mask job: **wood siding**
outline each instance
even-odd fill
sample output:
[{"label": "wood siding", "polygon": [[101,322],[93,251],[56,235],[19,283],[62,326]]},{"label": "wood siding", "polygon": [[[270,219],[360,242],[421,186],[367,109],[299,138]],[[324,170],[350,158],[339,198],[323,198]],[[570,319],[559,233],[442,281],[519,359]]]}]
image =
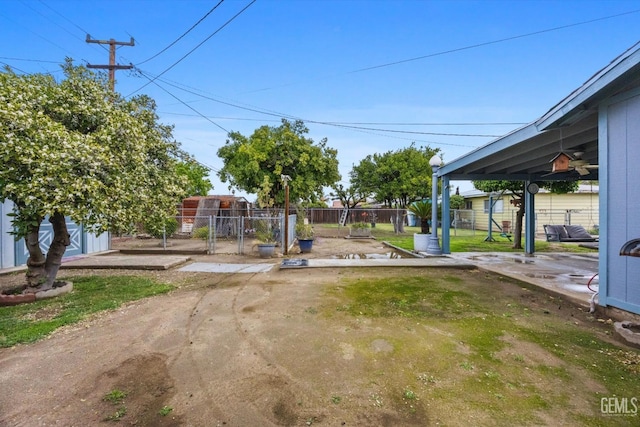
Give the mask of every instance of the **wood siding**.
[{"label": "wood siding", "polygon": [[[598,193],[576,193],[562,194],[538,193],[535,198],[536,233],[544,233],[543,224],[566,224],[581,225],[589,231],[599,225],[599,198]],[[472,209],[475,213],[475,229],[488,231],[489,215],[484,211],[485,201],[489,200],[488,196],[481,195],[466,199],[471,202]],[[504,222],[509,224],[512,230],[515,224],[517,209],[511,202],[511,197],[504,194],[502,198],[503,212],[493,212],[493,220],[502,227]],[[493,224],[492,231],[500,231],[497,225]]]}]

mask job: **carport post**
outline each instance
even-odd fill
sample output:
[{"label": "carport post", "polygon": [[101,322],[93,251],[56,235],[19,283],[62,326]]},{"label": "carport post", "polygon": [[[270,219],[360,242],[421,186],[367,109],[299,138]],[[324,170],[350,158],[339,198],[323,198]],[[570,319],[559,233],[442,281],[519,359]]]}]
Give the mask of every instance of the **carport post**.
[{"label": "carport post", "polygon": [[535,193],[529,190],[531,182],[527,181],[525,183],[526,192],[524,192],[525,214],[525,256],[533,256],[535,251],[535,207],[534,203]]},{"label": "carport post", "polygon": [[428,241],[427,254],[432,255],[442,255],[442,251],[440,247],[437,232],[438,227],[437,206],[437,188],[438,178],[437,173],[442,164],[442,160],[438,155],[434,155],[429,162],[432,169],[432,198],[431,196],[432,204],[432,232]]},{"label": "carport post", "polygon": [[450,200],[450,196],[449,177],[445,175],[441,177],[442,181],[442,200],[441,204],[442,216],[442,250],[443,254],[450,254]]}]

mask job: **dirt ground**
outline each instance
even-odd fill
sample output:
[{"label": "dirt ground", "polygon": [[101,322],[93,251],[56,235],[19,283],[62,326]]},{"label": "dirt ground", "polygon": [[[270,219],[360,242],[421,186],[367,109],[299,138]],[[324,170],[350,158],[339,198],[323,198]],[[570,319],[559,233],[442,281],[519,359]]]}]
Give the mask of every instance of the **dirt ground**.
[{"label": "dirt ground", "polygon": [[[176,269],[158,272],[110,270],[60,270],[59,278],[90,274],[126,274],[149,275],[176,285],[177,289],[169,294],[130,303],[114,312],[104,313],[80,324],[63,328],[40,342],[0,350],[0,426],[84,426],[104,423],[124,406],[127,413],[119,420],[122,425],[160,426],[191,426],[306,425],[397,425],[398,415],[392,411],[370,412],[370,396],[361,394],[357,371],[363,369],[339,331],[341,325],[332,325],[319,318],[315,309],[321,302],[324,287],[337,282],[347,271],[333,270],[279,270],[275,267],[271,272],[254,274],[223,274],[180,272]],[[384,252],[389,250],[376,240],[355,240],[326,236],[317,239],[308,258]],[[256,252],[245,255],[195,255],[193,261],[241,263],[279,261],[259,259]],[[113,390],[125,391],[128,395],[120,405],[102,399]],[[21,280],[21,275],[0,276],[0,284],[7,286]],[[341,405],[331,402],[332,394],[345,396]],[[165,406],[172,409],[167,416],[160,415],[158,411]],[[297,257],[298,248],[293,248],[290,256]]]},{"label": "dirt ground", "polygon": [[[338,320],[320,313],[329,303],[326,291],[346,277],[374,278],[397,274],[393,268],[365,269],[315,269],[281,270],[274,268],[269,273],[246,274],[224,274],[181,272],[176,269],[158,272],[101,270],[97,271],[61,270],[59,277],[92,274],[131,274],[152,276],[176,285],[176,290],[168,294],[130,303],[115,311],[101,314],[79,324],[63,328],[40,342],[0,350],[0,426],[81,426],[107,424],[117,418],[120,425],[155,426],[296,426],[315,425],[338,426],[412,426],[436,424],[437,420],[447,420],[447,408],[429,408],[426,402],[407,409],[406,402],[392,402],[388,397],[393,380],[379,381],[385,370],[384,363],[374,361],[393,357],[394,343],[387,339],[399,329],[393,321],[371,323],[368,319]],[[310,257],[348,256],[352,254],[381,253],[389,250],[376,240],[355,240],[327,236],[317,239]],[[275,261],[260,259],[253,253],[246,255],[195,255],[194,261],[242,263]],[[103,397],[116,390],[128,393],[122,402],[106,402]],[[0,276],[0,284],[15,281],[17,276]],[[373,361],[359,350],[366,342]],[[465,419],[472,425],[485,424],[482,419]],[[474,273],[467,273],[469,280],[474,280]],[[168,414],[160,415],[162,407]]]}]

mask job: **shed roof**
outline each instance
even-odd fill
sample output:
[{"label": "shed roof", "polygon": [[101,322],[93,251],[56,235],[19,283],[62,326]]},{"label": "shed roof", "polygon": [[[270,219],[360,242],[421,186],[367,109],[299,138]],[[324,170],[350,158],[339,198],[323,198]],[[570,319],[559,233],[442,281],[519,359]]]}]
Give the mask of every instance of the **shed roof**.
[{"label": "shed roof", "polygon": [[598,106],[600,102],[621,92],[640,86],[640,41],[619,56],[538,119],[467,154],[443,166],[438,172],[439,176],[447,175],[451,180],[520,180],[541,181],[586,179],[598,180],[598,169],[590,169],[590,175],[581,176],[576,170],[551,174],[551,160],[561,151],[573,156],[577,152],[583,153],[581,158],[594,166],[598,164]]}]

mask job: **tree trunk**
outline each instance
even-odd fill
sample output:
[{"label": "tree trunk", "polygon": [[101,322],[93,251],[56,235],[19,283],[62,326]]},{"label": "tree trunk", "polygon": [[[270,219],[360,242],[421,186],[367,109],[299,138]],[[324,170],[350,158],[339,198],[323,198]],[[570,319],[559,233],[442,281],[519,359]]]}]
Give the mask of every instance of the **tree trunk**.
[{"label": "tree trunk", "polygon": [[430,233],[429,228],[429,219],[427,218],[421,218],[420,222],[421,224],[421,233],[424,234],[428,234]]},{"label": "tree trunk", "polygon": [[522,249],[522,227],[525,210],[524,203],[522,199],[520,199],[520,203],[518,205],[518,210],[516,214],[516,218],[515,227],[514,231],[513,236],[514,241],[513,246],[514,249]]},{"label": "tree trunk", "polygon": [[49,220],[52,224],[54,235],[45,259],[45,257],[40,248],[39,235],[39,225],[30,231],[27,236],[27,248],[29,252],[29,258],[27,261],[27,282],[30,288],[41,290],[51,289],[55,281],[66,247],[70,245],[70,236],[67,229],[64,215],[60,213],[55,213]]},{"label": "tree trunk", "polygon": [[46,275],[45,266],[46,260],[41,250],[39,243],[39,232],[42,219],[38,218],[36,226],[30,227],[25,238],[25,242],[28,253],[26,278],[27,284],[30,288],[37,288],[46,282]]},{"label": "tree trunk", "polygon": [[399,214],[397,215],[393,215],[392,213],[391,217],[393,222],[394,230],[395,233],[403,233],[404,231],[404,222],[402,217],[403,216]]}]

